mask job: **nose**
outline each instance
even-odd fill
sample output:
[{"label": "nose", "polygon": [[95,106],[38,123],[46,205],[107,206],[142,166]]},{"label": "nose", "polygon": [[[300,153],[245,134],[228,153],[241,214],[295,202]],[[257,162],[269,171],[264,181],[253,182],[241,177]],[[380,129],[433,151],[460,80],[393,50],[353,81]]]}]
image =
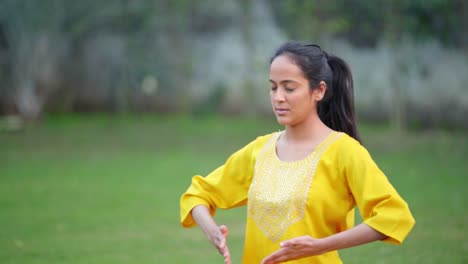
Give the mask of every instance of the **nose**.
[{"label": "nose", "polygon": [[279,102],[284,101],[284,93],[281,88],[278,87],[274,92],[273,90],[273,96],[272,94],[273,99],[275,102]]}]

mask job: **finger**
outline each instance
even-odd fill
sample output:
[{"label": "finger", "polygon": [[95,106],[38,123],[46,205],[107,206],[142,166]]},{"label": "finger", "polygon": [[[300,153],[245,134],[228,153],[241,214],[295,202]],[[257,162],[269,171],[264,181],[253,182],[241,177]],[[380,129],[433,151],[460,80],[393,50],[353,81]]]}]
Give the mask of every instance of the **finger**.
[{"label": "finger", "polygon": [[273,253],[267,257],[262,261],[262,264],[272,264],[279,263],[285,254],[286,254],[287,250],[285,249],[281,249]]},{"label": "finger", "polygon": [[284,248],[285,247],[293,247],[297,245],[298,241],[298,239],[296,238],[294,238],[289,240],[283,241],[280,243],[280,247]]},{"label": "finger", "polygon": [[216,237],[216,245],[219,250],[220,250],[225,247],[227,242],[226,243],[227,237],[229,232],[227,227],[225,225],[221,225],[219,228],[219,232],[217,236]]},{"label": "finger", "polygon": [[228,256],[229,254],[229,250],[227,246],[226,245],[222,247],[219,247],[218,249],[219,253],[224,256],[227,254]]},{"label": "finger", "polygon": [[226,246],[226,240],[220,233],[218,236],[214,237],[212,242],[214,246],[218,249],[219,253],[223,254],[222,253],[222,252]]},{"label": "finger", "polygon": [[222,225],[220,226],[220,230],[224,237],[227,238],[227,237],[229,233],[229,231],[227,227],[228,226]]},{"label": "finger", "polygon": [[280,247],[294,247],[298,246],[302,244],[305,244],[309,238],[310,237],[304,236],[300,237],[294,238],[287,240],[283,241],[280,243]]},{"label": "finger", "polygon": [[278,255],[273,257],[269,257],[263,260],[262,264],[276,264],[285,262],[293,260],[299,258],[296,256],[294,256],[287,254],[283,255]]},{"label": "finger", "polygon": [[223,255],[225,264],[231,264],[231,259],[229,250],[226,246],[226,248]]},{"label": "finger", "polygon": [[211,237],[212,242],[215,246],[221,253],[221,249],[225,247],[226,245],[226,239],[222,232],[218,230],[214,235],[213,233],[212,239]]},{"label": "finger", "polygon": [[227,246],[223,246],[225,247],[219,248],[219,253],[223,256],[225,264],[226,263],[231,263],[230,256],[230,252]]},{"label": "finger", "polygon": [[227,244],[226,243],[226,239],[222,236],[217,239],[216,246],[220,252],[221,253],[225,249]]},{"label": "finger", "polygon": [[220,230],[222,237],[219,239],[221,240],[218,247],[220,253],[223,255],[225,264],[231,264],[230,252],[227,246],[227,237],[229,233],[227,226],[223,225],[220,226]]}]

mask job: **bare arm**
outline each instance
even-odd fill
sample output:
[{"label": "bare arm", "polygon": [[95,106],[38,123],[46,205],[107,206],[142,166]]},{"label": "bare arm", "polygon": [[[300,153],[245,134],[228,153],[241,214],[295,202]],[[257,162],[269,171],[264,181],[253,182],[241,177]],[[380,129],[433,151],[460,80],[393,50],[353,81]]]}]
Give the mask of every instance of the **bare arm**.
[{"label": "bare arm", "polygon": [[323,245],[327,252],[330,251],[342,249],[352,247],[371,242],[384,239],[386,236],[365,224],[361,223],[353,228],[322,239]]},{"label": "bare arm", "polygon": [[228,230],[226,226],[218,226],[211,215],[210,216],[209,209],[204,205],[198,205],[192,209],[191,213],[193,218],[214,246],[217,248],[221,255],[223,255],[225,264],[231,264],[230,253],[226,242],[228,234]]},{"label": "bare arm", "polygon": [[365,224],[362,223],[348,230],[320,239],[316,239],[309,236],[304,236],[291,239],[280,243],[281,248],[263,260],[262,264],[273,264],[323,254],[327,252],[347,248],[352,247],[386,238],[386,236]]}]

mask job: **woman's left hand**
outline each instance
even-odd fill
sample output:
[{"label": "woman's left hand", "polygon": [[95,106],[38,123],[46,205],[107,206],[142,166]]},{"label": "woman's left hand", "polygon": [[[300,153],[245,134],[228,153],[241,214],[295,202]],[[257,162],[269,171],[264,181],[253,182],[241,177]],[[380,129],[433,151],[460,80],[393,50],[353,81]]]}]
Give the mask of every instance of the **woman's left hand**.
[{"label": "woman's left hand", "polygon": [[303,236],[281,242],[280,244],[281,248],[267,257],[262,261],[262,264],[274,264],[303,258],[322,254],[326,252],[326,250],[320,239],[315,239],[309,236]]}]

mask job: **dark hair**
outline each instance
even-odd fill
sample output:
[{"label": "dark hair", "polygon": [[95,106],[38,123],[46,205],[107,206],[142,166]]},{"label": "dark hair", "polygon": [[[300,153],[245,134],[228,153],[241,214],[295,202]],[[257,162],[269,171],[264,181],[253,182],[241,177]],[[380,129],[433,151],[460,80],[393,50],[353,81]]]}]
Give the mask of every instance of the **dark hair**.
[{"label": "dark hair", "polygon": [[281,55],[285,55],[292,59],[301,69],[308,81],[311,89],[317,87],[321,80],[327,84],[327,89],[324,97],[318,104],[318,114],[320,119],[328,126],[334,130],[344,132],[360,142],[360,138],[358,133],[354,108],[353,81],[351,72],[347,63],[342,59],[334,55],[328,54],[317,45],[294,42],[288,42],[279,48],[271,59],[269,64],[277,57]]}]

